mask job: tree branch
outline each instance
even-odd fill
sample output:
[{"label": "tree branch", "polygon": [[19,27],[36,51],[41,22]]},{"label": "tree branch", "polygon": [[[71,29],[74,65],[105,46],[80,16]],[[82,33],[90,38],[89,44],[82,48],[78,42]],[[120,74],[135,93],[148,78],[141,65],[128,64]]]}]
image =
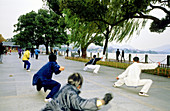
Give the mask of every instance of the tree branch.
[{"label": "tree branch", "polygon": [[170,13],[166,8],[159,6],[153,6],[151,3],[150,5],[153,9],[157,8],[163,10],[165,13],[170,14]]},{"label": "tree branch", "polygon": [[161,21],[157,18],[153,16],[147,15],[141,14],[143,13],[139,13],[138,12],[139,16],[134,16],[131,18],[139,18],[150,19],[156,22],[157,22]]}]

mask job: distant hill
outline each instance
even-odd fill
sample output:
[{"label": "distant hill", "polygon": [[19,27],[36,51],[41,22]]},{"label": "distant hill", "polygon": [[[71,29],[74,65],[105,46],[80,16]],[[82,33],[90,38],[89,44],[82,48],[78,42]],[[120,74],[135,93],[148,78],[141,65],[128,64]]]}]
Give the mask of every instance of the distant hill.
[{"label": "distant hill", "polygon": [[156,48],[151,49],[151,50],[164,53],[170,53],[170,44],[166,44],[168,45],[164,45]]},{"label": "distant hill", "polygon": [[[117,49],[121,50],[119,51],[124,50],[126,54],[127,53],[143,53],[158,54],[167,54],[169,53],[170,55],[170,45],[166,45],[152,49],[146,50],[142,50],[136,49],[129,45],[121,45],[123,46],[117,45],[109,45],[108,48],[108,52],[111,53],[116,52]],[[103,49],[104,48],[100,46],[96,46],[93,44],[94,45],[90,45],[87,50],[87,51],[92,52],[101,52]]]},{"label": "distant hill", "polygon": [[[126,54],[127,53],[137,53],[146,54],[144,53],[153,54],[170,54],[170,44],[166,45],[164,45],[160,47],[155,48],[146,50],[140,50],[133,47],[129,45],[116,45],[112,44],[111,46],[109,43],[108,47],[108,51],[109,53],[113,53],[116,52],[117,49],[121,50],[120,51],[124,50]],[[97,46],[93,44],[91,44],[87,49],[88,52],[101,52],[103,51],[103,47],[101,46]],[[70,45],[69,48],[70,51],[76,51],[79,49],[77,48],[72,48],[74,47]],[[63,50],[65,51],[67,47],[66,45],[64,46],[59,50]]]}]

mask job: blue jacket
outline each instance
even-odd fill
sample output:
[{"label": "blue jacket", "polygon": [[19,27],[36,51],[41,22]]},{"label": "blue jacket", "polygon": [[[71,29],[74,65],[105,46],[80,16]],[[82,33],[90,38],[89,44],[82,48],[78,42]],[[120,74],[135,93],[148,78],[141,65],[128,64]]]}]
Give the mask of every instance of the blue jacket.
[{"label": "blue jacket", "polygon": [[68,84],[64,86],[55,96],[54,100],[53,100],[50,102],[46,104],[45,108],[40,111],[94,111],[98,110],[98,107],[96,106],[97,98],[88,99],[84,99],[79,96],[80,91],[74,86],[69,84]]},{"label": "blue jacket", "polygon": [[51,80],[52,78],[53,73],[58,74],[62,71],[59,70],[60,66],[56,63],[58,62],[49,62],[43,66],[33,77],[33,83],[31,84],[36,85],[37,85],[38,80],[40,79],[42,82],[46,80]]},{"label": "blue jacket", "polygon": [[88,62],[87,62],[85,66],[89,64],[93,65],[97,64],[95,63],[101,59],[102,58],[93,58]]},{"label": "blue jacket", "polygon": [[35,49],[35,54],[38,55],[40,51],[41,50]]}]

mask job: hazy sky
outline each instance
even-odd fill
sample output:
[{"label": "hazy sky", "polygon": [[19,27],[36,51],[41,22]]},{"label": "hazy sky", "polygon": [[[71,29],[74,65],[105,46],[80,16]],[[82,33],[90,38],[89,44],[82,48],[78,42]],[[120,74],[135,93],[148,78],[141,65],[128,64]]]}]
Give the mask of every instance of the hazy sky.
[{"label": "hazy sky", "polygon": [[[19,16],[30,12],[33,10],[37,12],[38,10],[38,9],[42,8],[43,4],[42,0],[0,0],[0,35],[1,33],[3,37],[7,39],[13,37],[14,33],[13,32],[14,28],[13,25],[17,23],[17,18],[18,20]],[[139,36],[135,35],[127,42],[124,42],[120,44],[113,42],[112,42],[113,44],[124,45],[129,45],[135,48],[140,49],[148,49],[158,47],[164,45],[170,44],[170,32],[169,30],[170,28],[167,28],[164,32],[159,34],[157,33],[153,33],[149,31],[149,26],[150,24],[150,20],[147,24],[147,26],[141,31]],[[163,13],[159,12],[161,11],[155,11],[157,12],[152,12],[153,15],[162,16]]]}]

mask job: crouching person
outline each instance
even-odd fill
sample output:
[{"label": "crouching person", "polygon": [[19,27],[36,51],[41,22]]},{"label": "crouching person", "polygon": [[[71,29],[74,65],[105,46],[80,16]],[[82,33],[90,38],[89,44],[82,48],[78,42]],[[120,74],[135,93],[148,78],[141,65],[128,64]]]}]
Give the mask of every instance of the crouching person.
[{"label": "crouching person", "polygon": [[92,69],[94,74],[95,72],[97,74],[100,68],[100,65],[96,65],[96,62],[104,58],[103,57],[99,58],[96,58],[96,55],[93,55],[93,57],[90,61],[85,64],[85,66],[83,70],[86,71],[89,69]]},{"label": "crouching person", "polygon": [[43,86],[44,88],[45,93],[47,90],[51,90],[49,94],[47,96],[45,100],[45,102],[47,102],[51,100],[55,94],[59,91],[61,84],[58,82],[54,80],[52,80],[53,73],[57,74],[56,75],[60,73],[60,72],[64,70],[64,67],[58,65],[56,61],[56,55],[52,54],[50,54],[49,57],[49,62],[42,67],[36,74],[34,74],[33,78],[32,85],[36,85],[37,91],[40,91]]},{"label": "crouching person", "polygon": [[40,111],[85,111],[83,110],[90,111],[94,111],[98,110],[100,106],[108,104],[111,99],[113,98],[111,94],[109,93],[105,94],[105,97],[102,99],[95,98],[89,99],[84,99],[79,96],[80,92],[80,90],[78,90],[82,87],[83,81],[83,77],[78,73],[74,73],[68,77],[68,84],[67,84],[54,96],[53,100],[46,104],[45,108],[44,108]]}]

